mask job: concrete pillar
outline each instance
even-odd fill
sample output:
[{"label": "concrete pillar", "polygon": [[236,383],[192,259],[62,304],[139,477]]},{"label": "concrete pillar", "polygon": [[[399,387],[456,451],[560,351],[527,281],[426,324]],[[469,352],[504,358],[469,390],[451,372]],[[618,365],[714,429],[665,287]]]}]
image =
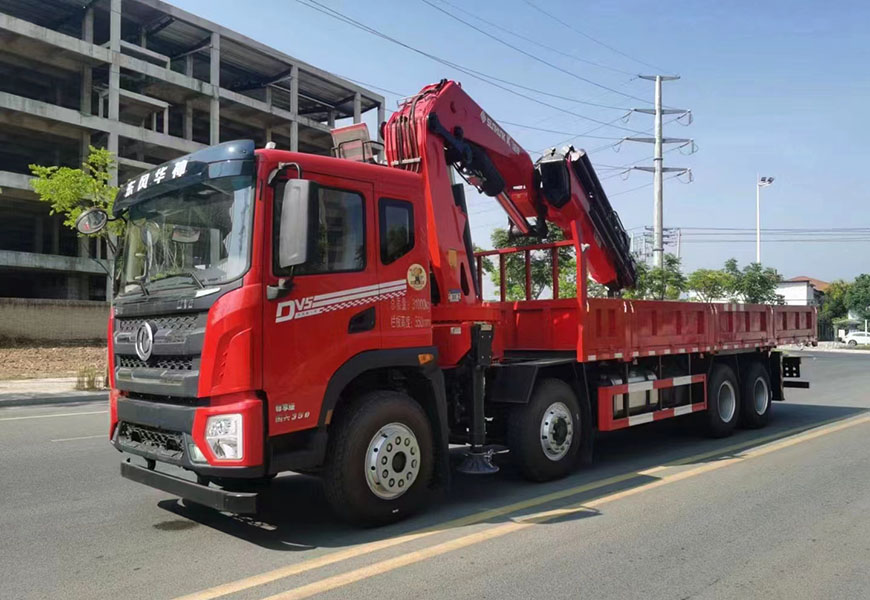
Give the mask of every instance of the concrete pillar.
[{"label": "concrete pillar", "polygon": [[[193,140],[193,107],[190,100],[186,100],[184,107],[184,116],[183,120],[184,132],[184,138],[188,140]],[[185,58],[185,75],[192,78],[193,76],[193,62],[194,58],[192,54],[188,54]]]},{"label": "concrete pillar", "polygon": [[50,254],[56,255],[60,255],[60,236],[61,220],[55,217],[50,217],[51,245]]},{"label": "concrete pillar", "polygon": [[90,132],[85,131],[81,133],[80,150],[80,162],[85,163],[89,155],[90,151],[90,145],[91,141]]},{"label": "concrete pillar", "polygon": [[[92,68],[90,65],[83,65],[81,71],[81,87],[80,110],[83,114],[88,115],[92,114],[93,81]],[[93,43],[93,32],[94,14],[92,5],[86,9],[82,23],[82,39],[87,42]]]},{"label": "concrete pillar", "polygon": [[299,131],[298,116],[299,104],[298,99],[299,85],[299,73],[297,64],[291,67],[290,94],[290,110],[293,119],[290,124],[290,131],[291,151],[298,151],[299,141]]},{"label": "concrete pillar", "polygon": [[212,86],[212,97],[210,103],[210,144],[217,144],[220,140],[220,101],[219,97],[220,75],[220,35],[214,31],[211,35],[210,60],[210,82]]},{"label": "concrete pillar", "polygon": [[169,134],[169,107],[166,107],[163,111],[162,132],[167,135]]},{"label": "concrete pillar", "polygon": [[328,113],[328,119],[327,123],[329,128],[334,128],[335,126],[335,119],[336,115],[334,110],[329,110]]},{"label": "concrete pillar", "polygon": [[361,122],[361,94],[357,91],[354,96],[353,105],[353,123],[356,124]]},{"label": "concrete pillar", "polygon": [[34,218],[33,237],[33,253],[44,253],[44,217],[39,215]]},{"label": "concrete pillar", "polygon": [[[273,97],[272,96],[272,86],[267,86],[264,91],[265,95],[264,100],[268,107],[271,113]],[[271,124],[265,128],[265,139],[266,143],[272,142],[272,129]]]},{"label": "concrete pillar", "polygon": [[[121,33],[121,0],[110,0],[110,30],[109,47],[112,54],[109,75],[108,106],[108,119],[115,121],[119,121],[120,97],[120,68],[119,64]],[[114,156],[118,156],[118,134],[114,132],[109,132],[107,148]],[[109,183],[115,187],[118,183],[117,169],[113,169]]]},{"label": "concrete pillar", "polygon": [[[120,52],[121,30],[121,18],[122,0],[110,0],[110,28],[109,47],[111,51],[111,61],[109,76],[109,93],[108,118],[115,121],[119,121],[120,91]],[[117,132],[110,132],[108,136],[107,149],[113,156],[118,157],[119,141]],[[113,295],[113,278],[107,274],[106,281],[106,300],[111,302]],[[109,273],[114,272],[114,254],[109,246],[106,252],[109,265]],[[116,166],[111,172],[109,184],[113,186],[118,186],[118,171]],[[114,244],[117,240],[115,236],[109,236]]]}]

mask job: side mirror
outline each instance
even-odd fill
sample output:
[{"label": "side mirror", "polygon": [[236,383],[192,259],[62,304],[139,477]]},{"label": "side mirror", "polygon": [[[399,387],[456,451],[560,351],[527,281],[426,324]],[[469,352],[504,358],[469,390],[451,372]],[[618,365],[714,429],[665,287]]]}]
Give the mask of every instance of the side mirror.
[{"label": "side mirror", "polygon": [[285,183],[280,201],[280,209],[277,236],[277,266],[281,269],[304,264],[309,257],[309,245],[313,238],[312,218],[316,218],[317,212],[317,205],[318,185],[314,182],[302,179],[290,179]]},{"label": "side mirror", "polygon": [[85,211],[76,219],[75,226],[78,232],[84,235],[91,235],[99,232],[105,227],[109,219],[107,214],[102,208],[94,207]]}]

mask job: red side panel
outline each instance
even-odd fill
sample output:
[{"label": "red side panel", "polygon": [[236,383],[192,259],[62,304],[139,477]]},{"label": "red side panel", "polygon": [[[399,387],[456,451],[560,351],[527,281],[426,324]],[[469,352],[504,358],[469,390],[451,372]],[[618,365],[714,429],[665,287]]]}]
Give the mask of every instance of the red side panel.
[{"label": "red side panel", "polygon": [[722,351],[751,348],[770,347],[790,343],[811,343],[816,340],[817,316],[814,308],[809,307],[653,301],[589,298],[584,311],[579,310],[575,299],[547,300],[499,304],[503,315],[500,325],[504,332],[505,350],[571,350],[577,348],[579,362],[616,359],[630,360],[635,357]]}]

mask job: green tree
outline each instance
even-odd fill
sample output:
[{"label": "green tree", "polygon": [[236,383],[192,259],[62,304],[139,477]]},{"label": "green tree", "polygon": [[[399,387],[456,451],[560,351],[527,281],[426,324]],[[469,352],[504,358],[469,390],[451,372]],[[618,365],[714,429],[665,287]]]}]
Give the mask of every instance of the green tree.
[{"label": "green tree", "polygon": [[[506,284],[506,300],[514,301],[525,299],[525,257],[523,251],[506,255],[505,262]],[[497,228],[492,232],[491,239],[494,248],[498,249],[514,247],[521,247],[566,240],[565,234],[558,228],[552,227],[543,239],[531,236],[509,236],[508,231],[502,228]],[[531,264],[531,299],[538,299],[545,288],[551,288],[552,276],[552,260],[550,251],[532,251],[530,260]],[[559,247],[559,298],[576,296],[576,264],[571,246]],[[491,280],[498,289],[500,283],[500,275],[497,264],[485,264],[483,269],[490,274]]]},{"label": "green tree", "polygon": [[852,310],[858,315],[860,319],[870,319],[870,274],[859,274],[846,293],[846,303],[848,310]]},{"label": "green tree", "polygon": [[830,283],[823,297],[820,310],[820,317],[832,321],[837,318],[846,317],[848,313],[849,307],[847,301],[851,285],[847,282],[843,280],[836,280]]},{"label": "green tree", "polygon": [[[587,296],[591,298],[605,298],[609,296],[607,287],[597,282],[590,278],[587,282]],[[562,293],[560,288],[560,297],[572,297],[576,295],[576,285],[575,287],[573,296],[571,296]]]},{"label": "green tree", "polygon": [[645,263],[638,263],[637,268],[637,279],[635,287],[625,291],[623,295],[628,298],[643,299],[676,300],[687,289],[685,276],[681,273],[681,260],[672,254],[665,254],[662,267],[651,267]]},{"label": "green tree", "polygon": [[694,291],[697,295],[699,300],[703,302],[709,302],[726,298],[733,291],[735,284],[734,275],[725,269],[718,270],[701,268],[691,273],[686,280],[687,289]]},{"label": "green tree", "polygon": [[782,298],[776,294],[776,289],[782,278],[774,268],[764,267],[759,263],[753,262],[743,268],[735,283],[735,290],[746,303],[767,304],[782,303]]},{"label": "green tree", "polygon": [[[106,149],[89,146],[89,154],[86,161],[81,168],[46,166],[31,164],[29,168],[35,177],[30,183],[39,199],[51,205],[50,214],[63,214],[64,224],[71,228],[75,228],[75,222],[81,213],[92,207],[99,207],[111,215],[112,207],[119,188],[110,185],[111,172],[116,164],[114,156]],[[123,234],[124,221],[120,219],[110,222],[108,227],[97,235],[106,239],[111,235],[119,236]]]}]

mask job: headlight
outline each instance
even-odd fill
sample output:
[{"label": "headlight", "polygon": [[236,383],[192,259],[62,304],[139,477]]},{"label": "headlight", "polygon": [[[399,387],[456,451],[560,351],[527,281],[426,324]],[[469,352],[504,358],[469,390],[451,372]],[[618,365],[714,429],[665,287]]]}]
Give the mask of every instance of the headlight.
[{"label": "headlight", "polygon": [[243,437],[242,414],[228,414],[224,415],[209,416],[206,423],[206,441],[217,458],[227,460],[239,460],[243,458]]}]

